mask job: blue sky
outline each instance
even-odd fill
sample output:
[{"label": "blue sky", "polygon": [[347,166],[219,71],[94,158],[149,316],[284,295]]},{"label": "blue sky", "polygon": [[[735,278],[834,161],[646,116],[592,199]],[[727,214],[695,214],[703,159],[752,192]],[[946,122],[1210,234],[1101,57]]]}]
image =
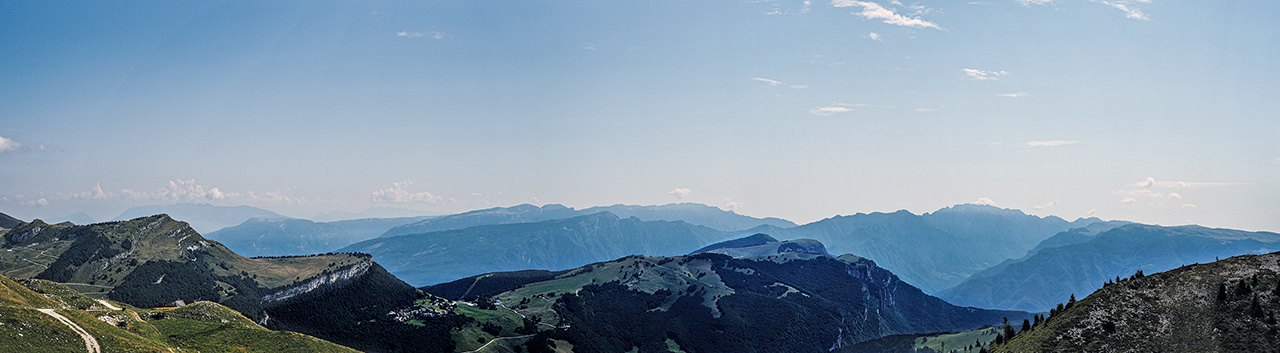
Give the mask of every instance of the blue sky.
[{"label": "blue sky", "polygon": [[840,214],[906,209],[920,214],[958,203],[987,202],[1036,214],[1280,231],[1280,121],[1275,115],[1280,4],[1272,1],[1004,0],[966,2],[780,1],[490,1],[259,1],[109,2],[4,1],[0,15],[0,211],[22,218],[57,217],[81,211],[103,221],[131,206],[183,202],[257,206],[300,218],[324,211],[390,207],[446,212],[528,203],[572,206],[698,202],[757,216],[777,216],[804,223]]}]

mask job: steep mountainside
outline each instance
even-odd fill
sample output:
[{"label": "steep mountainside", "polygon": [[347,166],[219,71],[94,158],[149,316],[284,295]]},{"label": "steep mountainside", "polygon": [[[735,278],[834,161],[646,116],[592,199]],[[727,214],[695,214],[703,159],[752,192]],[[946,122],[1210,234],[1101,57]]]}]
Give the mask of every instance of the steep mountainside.
[{"label": "steep mountainside", "polygon": [[193,229],[203,233],[212,232],[222,228],[236,225],[253,218],[286,218],[286,217],[271,211],[249,206],[240,206],[230,207],[205,204],[179,203],[181,204],[157,205],[139,206],[128,209],[112,220],[115,221],[129,220],[159,214],[167,214],[177,219],[185,220]]},{"label": "steep mountainside", "polygon": [[1061,231],[1099,221],[1095,219],[1082,219],[1072,223],[1053,216],[1043,218],[1024,214],[1019,211],[980,205],[958,205],[922,215],[915,215],[904,210],[892,213],[877,213],[835,217],[793,228],[773,230],[769,233],[780,239],[810,238],[823,242],[832,253],[851,253],[870,258],[929,294],[954,286],[972,274],[1011,258],[1021,257],[1039,242]]},{"label": "steep mountainside", "polygon": [[543,222],[472,227],[466,229],[372,239],[343,248],[341,252],[358,252],[371,254],[392,273],[409,283],[417,285],[438,283],[487,272],[529,269],[567,269],[590,263],[632,254],[675,255],[727,237],[723,232],[682,222],[651,221],[646,222],[633,218],[622,219],[609,213],[602,213]]},{"label": "steep mountainside", "polygon": [[258,325],[231,309],[214,303],[202,302],[171,310],[138,309],[117,302],[124,309],[114,309],[54,282],[38,280],[24,280],[20,283],[0,275],[0,352],[82,352],[90,346],[105,352],[169,352],[186,350],[197,351],[273,352],[292,351],[323,352],[357,352],[351,349],[301,334],[288,332],[274,332]]},{"label": "steep mountainside", "polygon": [[[418,302],[432,298],[392,276],[365,254],[338,254],[269,258],[247,258],[234,253],[217,242],[205,239],[183,222],[175,221],[164,214],[131,220],[70,227],[33,222],[20,225],[5,235],[0,254],[0,272],[26,278],[37,278],[106,290],[105,298],[144,308],[158,307],[177,300],[185,302],[210,301],[225,305],[270,328],[301,332],[365,351],[377,352],[422,351],[451,351],[455,344],[449,333],[469,320],[451,311],[415,312]],[[412,323],[397,321],[397,316],[423,319]],[[406,309],[408,314],[389,314]]]},{"label": "steep mountainside", "polygon": [[622,218],[635,217],[643,221],[680,221],[723,231],[737,231],[763,225],[769,225],[781,227],[794,227],[795,223],[777,218],[757,218],[740,215],[711,206],[689,203],[654,206],[615,205],[577,210],[557,204],[550,204],[539,207],[527,204],[509,207],[500,207],[438,217],[393,228],[387,231],[382,237],[462,229],[484,225],[528,223],[571,218],[603,212],[610,212]]},{"label": "steep mountainside", "polygon": [[[891,334],[975,329],[985,324],[999,323],[1004,318],[1017,319],[1030,318],[1028,313],[957,307],[919,291],[869,260],[850,255],[838,256],[793,253],[736,259],[722,254],[704,253],[676,257],[632,256],[561,272],[494,273],[423,288],[427,292],[447,297],[460,297],[483,304],[493,302],[499,311],[518,313],[539,323],[538,335],[572,344],[576,352],[622,352],[638,348],[640,352],[664,352],[675,349],[693,352],[823,352]],[[545,348],[537,338],[525,344],[533,349]],[[503,319],[497,318],[483,324],[503,325]]]},{"label": "steep mountainside", "polygon": [[1053,313],[1045,323],[1018,335],[1009,343],[995,347],[994,352],[1271,352],[1280,350],[1280,339],[1276,317],[1280,312],[1280,252],[1263,255],[1244,255],[1210,263],[1184,266],[1166,272],[1130,279],[1107,285],[1086,298]]},{"label": "steep mountainside", "polygon": [[393,227],[423,220],[428,217],[409,217],[407,218],[384,218],[363,219],[329,222],[313,222],[309,220],[286,218],[254,218],[235,226],[225,228],[205,234],[207,238],[219,241],[235,252],[245,256],[273,256],[313,254],[330,252],[357,242],[377,237]]},{"label": "steep mountainside", "polygon": [[20,220],[3,213],[0,213],[0,229],[11,229],[15,227],[20,224],[25,223]]},{"label": "steep mountainside", "polygon": [[1044,311],[1071,294],[1085,295],[1096,290],[1107,280],[1125,276],[1139,270],[1149,273],[1169,270],[1187,264],[1210,262],[1235,255],[1270,252],[1280,247],[1280,234],[1265,232],[1250,232],[1193,226],[1167,227],[1131,224],[1100,233],[1086,242],[1053,248],[1042,249],[1023,261],[1009,264],[997,273],[982,277],[971,278],[951,289],[939,293],[940,297],[957,304],[1017,310]]}]

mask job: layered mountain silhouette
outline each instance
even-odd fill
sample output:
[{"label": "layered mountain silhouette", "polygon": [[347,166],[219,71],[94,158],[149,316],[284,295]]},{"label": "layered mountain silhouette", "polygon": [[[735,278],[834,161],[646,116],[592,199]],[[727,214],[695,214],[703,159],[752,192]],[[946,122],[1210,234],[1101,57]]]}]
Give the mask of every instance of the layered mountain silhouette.
[{"label": "layered mountain silhouette", "polygon": [[777,227],[794,227],[795,223],[777,218],[756,218],[737,214],[732,211],[725,211],[715,207],[691,203],[680,203],[657,206],[645,206],[619,205],[596,207],[579,210],[556,204],[549,204],[542,207],[525,204],[509,207],[492,208],[433,218],[393,228],[386,232],[382,237],[462,229],[476,226],[505,224],[528,223],[570,218],[604,212],[609,212],[623,218],[635,217],[643,221],[680,221],[723,231],[736,231],[766,225]]},{"label": "layered mountain silhouette", "polygon": [[320,212],[309,219],[316,222],[331,222],[349,220],[380,218],[402,218],[439,216],[439,213],[412,210],[408,209],[389,207],[372,207],[359,212],[348,212],[339,210],[327,212]]},{"label": "layered mountain silhouette", "polygon": [[212,232],[223,228],[240,224],[252,218],[288,218],[274,212],[250,206],[216,206],[209,204],[180,203],[176,204],[137,206],[126,210],[111,221],[124,221],[159,214],[166,214],[186,222],[195,230],[204,233]]},{"label": "layered mountain silhouette", "polygon": [[961,305],[1018,310],[1045,311],[1072,294],[1083,296],[1096,290],[1109,280],[1130,275],[1139,270],[1150,273],[1170,270],[1185,265],[1210,262],[1235,255],[1265,253],[1280,249],[1280,234],[1268,232],[1253,232],[1192,226],[1166,227],[1136,224],[1119,226],[1090,237],[1088,229],[1075,230],[1054,236],[1087,241],[1050,248],[1043,248],[1027,258],[976,275],[953,288],[939,293],[940,297]]},{"label": "layered mountain silhouette", "polygon": [[393,274],[411,284],[422,285],[439,283],[487,272],[533,269],[562,270],[632,254],[677,255],[727,237],[727,233],[679,221],[642,221],[637,218],[622,218],[607,212],[541,222],[480,226],[463,229],[371,239],[343,248],[339,252],[358,252],[371,254]]},{"label": "layered mountain silhouette", "polygon": [[928,293],[934,293],[954,286],[971,275],[1009,259],[1021,257],[1040,242],[1062,231],[1098,222],[1096,218],[1082,219],[1070,223],[1055,216],[1039,217],[1025,214],[1020,211],[983,205],[964,204],[941,209],[932,213],[916,215],[904,210],[891,213],[876,213],[834,217],[792,228],[783,229],[760,227],[751,231],[770,234],[779,239],[815,239],[825,244],[831,253],[851,253],[871,259]]},{"label": "layered mountain silhouette", "polygon": [[357,242],[377,237],[393,227],[423,220],[426,216],[400,218],[374,218],[327,222],[314,222],[309,220],[288,218],[252,218],[238,225],[224,228],[204,235],[208,238],[219,241],[237,253],[247,256],[273,256],[313,254],[330,252]]}]

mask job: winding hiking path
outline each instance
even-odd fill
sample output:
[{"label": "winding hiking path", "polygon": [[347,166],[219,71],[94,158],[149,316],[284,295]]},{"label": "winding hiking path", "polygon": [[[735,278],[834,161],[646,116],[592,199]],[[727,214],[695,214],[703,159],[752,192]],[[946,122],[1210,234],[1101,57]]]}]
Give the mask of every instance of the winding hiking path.
[{"label": "winding hiking path", "polygon": [[122,310],[122,309],[111,304],[105,300],[99,299],[97,299],[97,301],[108,308],[108,309],[117,311]]},{"label": "winding hiking path", "polygon": [[532,337],[536,335],[531,334],[527,335],[508,337],[499,337],[492,339],[484,345],[479,348],[475,350],[464,352],[465,353],[473,353],[478,352],[482,350],[491,344],[499,340],[505,340],[525,338]]},{"label": "winding hiking path", "polygon": [[96,339],[81,327],[67,318],[55,312],[55,309],[36,309],[39,311],[53,317],[65,325],[69,327],[82,338],[85,342],[88,352],[93,353],[101,353],[101,349]]}]

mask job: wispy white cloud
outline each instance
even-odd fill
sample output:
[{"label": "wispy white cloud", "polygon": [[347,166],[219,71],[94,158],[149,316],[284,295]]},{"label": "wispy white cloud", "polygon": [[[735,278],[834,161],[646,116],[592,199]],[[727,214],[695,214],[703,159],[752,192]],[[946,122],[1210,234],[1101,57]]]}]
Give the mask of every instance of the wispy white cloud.
[{"label": "wispy white cloud", "polygon": [[1196,188],[1220,186],[1246,185],[1243,183],[1209,182],[1197,182],[1175,181],[1158,181],[1151,177],[1145,178],[1145,180],[1127,184],[1133,186],[1147,188],[1153,187],[1172,188]]},{"label": "wispy white cloud", "polygon": [[1197,208],[1197,206],[1193,204],[1187,203],[1185,204],[1181,204],[1180,208]]},{"label": "wispy white cloud", "polygon": [[884,108],[895,108],[894,106],[888,105],[880,105],[864,104],[860,104],[854,103],[856,104],[840,103],[834,103],[833,105],[839,106],[850,107],[861,107]]},{"label": "wispy white cloud", "polygon": [[121,189],[117,192],[104,189],[99,182],[87,191],[56,194],[47,198],[29,198],[19,195],[12,197],[0,197],[0,201],[17,203],[30,206],[43,206],[54,202],[93,203],[123,202],[127,203],[148,202],[172,203],[215,202],[250,204],[289,205],[333,205],[341,202],[314,197],[290,196],[289,190],[258,193],[252,191],[238,192],[227,192],[209,185],[197,183],[194,179],[184,180],[179,179],[167,182],[163,186],[151,191],[139,191],[131,189]]},{"label": "wispy white cloud", "polygon": [[914,111],[919,112],[935,112],[939,110],[938,108],[915,108]]},{"label": "wispy white cloud", "polygon": [[881,39],[881,35],[874,32],[870,32],[865,36],[863,37],[879,42],[883,42]]},{"label": "wispy white cloud", "polygon": [[842,113],[852,111],[856,108],[896,108],[893,106],[883,105],[839,103],[833,103],[832,105],[823,107],[816,107],[810,110],[811,114],[823,116],[827,116],[838,113]]},{"label": "wispy white cloud", "polygon": [[1074,140],[1053,140],[1049,141],[1029,141],[1024,144],[1031,147],[1046,147],[1066,145],[1079,143],[1082,141]]},{"label": "wispy white cloud", "polygon": [[1004,71],[987,71],[975,69],[967,69],[960,69],[961,72],[969,78],[975,80],[999,80],[999,76],[1009,75]]},{"label": "wispy white cloud", "polygon": [[1167,195],[1171,198],[1181,199],[1182,197],[1180,194],[1176,193],[1170,193]]},{"label": "wispy white cloud", "polygon": [[21,143],[15,141],[4,137],[0,137],[0,153],[10,152],[19,150],[22,146]]},{"label": "wispy white cloud", "polygon": [[808,13],[811,11],[812,1],[808,0],[802,1],[798,9],[793,7],[788,9],[783,8],[786,4],[778,2],[769,1],[748,1],[748,3],[755,3],[766,2],[771,3],[772,7],[764,14],[769,15],[803,15]]},{"label": "wispy white cloud", "polygon": [[1158,198],[1164,196],[1160,193],[1151,191],[1150,189],[1139,189],[1137,190],[1117,190],[1112,192],[1113,194],[1135,196],[1140,196]]},{"label": "wispy white cloud", "polygon": [[370,198],[372,202],[393,203],[419,203],[442,204],[453,201],[453,200],[434,195],[428,192],[423,192],[411,193],[405,189],[414,184],[409,180],[393,183],[392,188],[380,189],[372,192]]},{"label": "wispy white cloud", "polygon": [[37,207],[46,206],[50,204],[48,200],[44,198],[37,198],[39,199],[34,199],[27,201],[20,202],[21,205]]},{"label": "wispy white cloud", "polygon": [[1054,0],[1015,0],[1025,6],[1036,5],[1044,5],[1049,4],[1054,2]]},{"label": "wispy white cloud", "polygon": [[751,80],[758,81],[766,83],[770,86],[785,86],[796,89],[800,89],[807,88],[809,85],[788,85],[782,82],[775,80],[764,78],[755,77],[757,78],[751,78]]},{"label": "wispy white cloud", "polygon": [[421,32],[404,31],[400,32],[395,32],[396,36],[400,37],[411,38],[419,38],[423,37],[428,36],[437,40],[446,38],[448,36],[446,33],[437,31],[432,31],[424,33]]},{"label": "wispy white cloud", "polygon": [[1024,97],[1029,95],[1025,92],[1015,92],[1017,93],[1000,94],[996,94],[997,96],[1010,97],[1016,98],[1019,97]]},{"label": "wispy white cloud", "polygon": [[943,29],[936,24],[923,20],[918,17],[908,17],[897,13],[892,10],[888,9],[877,3],[852,0],[833,0],[831,4],[835,7],[840,8],[857,6],[862,7],[862,11],[852,13],[870,20],[881,19],[885,23],[902,26],[921,28],[928,28]]},{"label": "wispy white cloud", "polygon": [[1126,18],[1141,20],[1149,20],[1146,14],[1134,6],[1135,3],[1148,4],[1152,2],[1149,0],[1117,0],[1113,1],[1099,0],[1090,0],[1092,1],[1106,5],[1122,11],[1126,13]]},{"label": "wispy white cloud", "polygon": [[743,204],[743,203],[734,201],[729,198],[725,198],[722,202],[722,205],[725,209],[730,210],[736,210],[740,208]]},{"label": "wispy white cloud", "polygon": [[816,107],[808,111],[812,114],[822,116],[829,116],[838,113],[843,113],[848,112],[854,110],[846,107],[838,106],[827,106],[825,107]]},{"label": "wispy white cloud", "polygon": [[693,192],[687,188],[677,188],[667,193],[679,199],[683,199]]},{"label": "wispy white cloud", "polygon": [[34,146],[30,146],[14,140],[0,136],[0,154],[23,151],[48,151],[55,150],[55,148],[40,144]]},{"label": "wispy white cloud", "polygon": [[1042,205],[1036,205],[1032,206],[1032,208],[1037,210],[1041,210],[1054,207],[1059,201],[1058,199],[1054,199],[1054,200]]},{"label": "wispy white cloud", "polygon": [[1123,204],[1128,204],[1135,203],[1137,200],[1131,197],[1126,197],[1120,201]]},{"label": "wispy white cloud", "polygon": [[980,197],[977,201],[973,202],[976,204],[981,205],[998,206],[996,204],[992,199],[984,197]]},{"label": "wispy white cloud", "polygon": [[775,86],[782,85],[783,83],[779,81],[774,80],[765,78],[751,78],[751,80],[753,80],[767,83],[771,86]]}]

